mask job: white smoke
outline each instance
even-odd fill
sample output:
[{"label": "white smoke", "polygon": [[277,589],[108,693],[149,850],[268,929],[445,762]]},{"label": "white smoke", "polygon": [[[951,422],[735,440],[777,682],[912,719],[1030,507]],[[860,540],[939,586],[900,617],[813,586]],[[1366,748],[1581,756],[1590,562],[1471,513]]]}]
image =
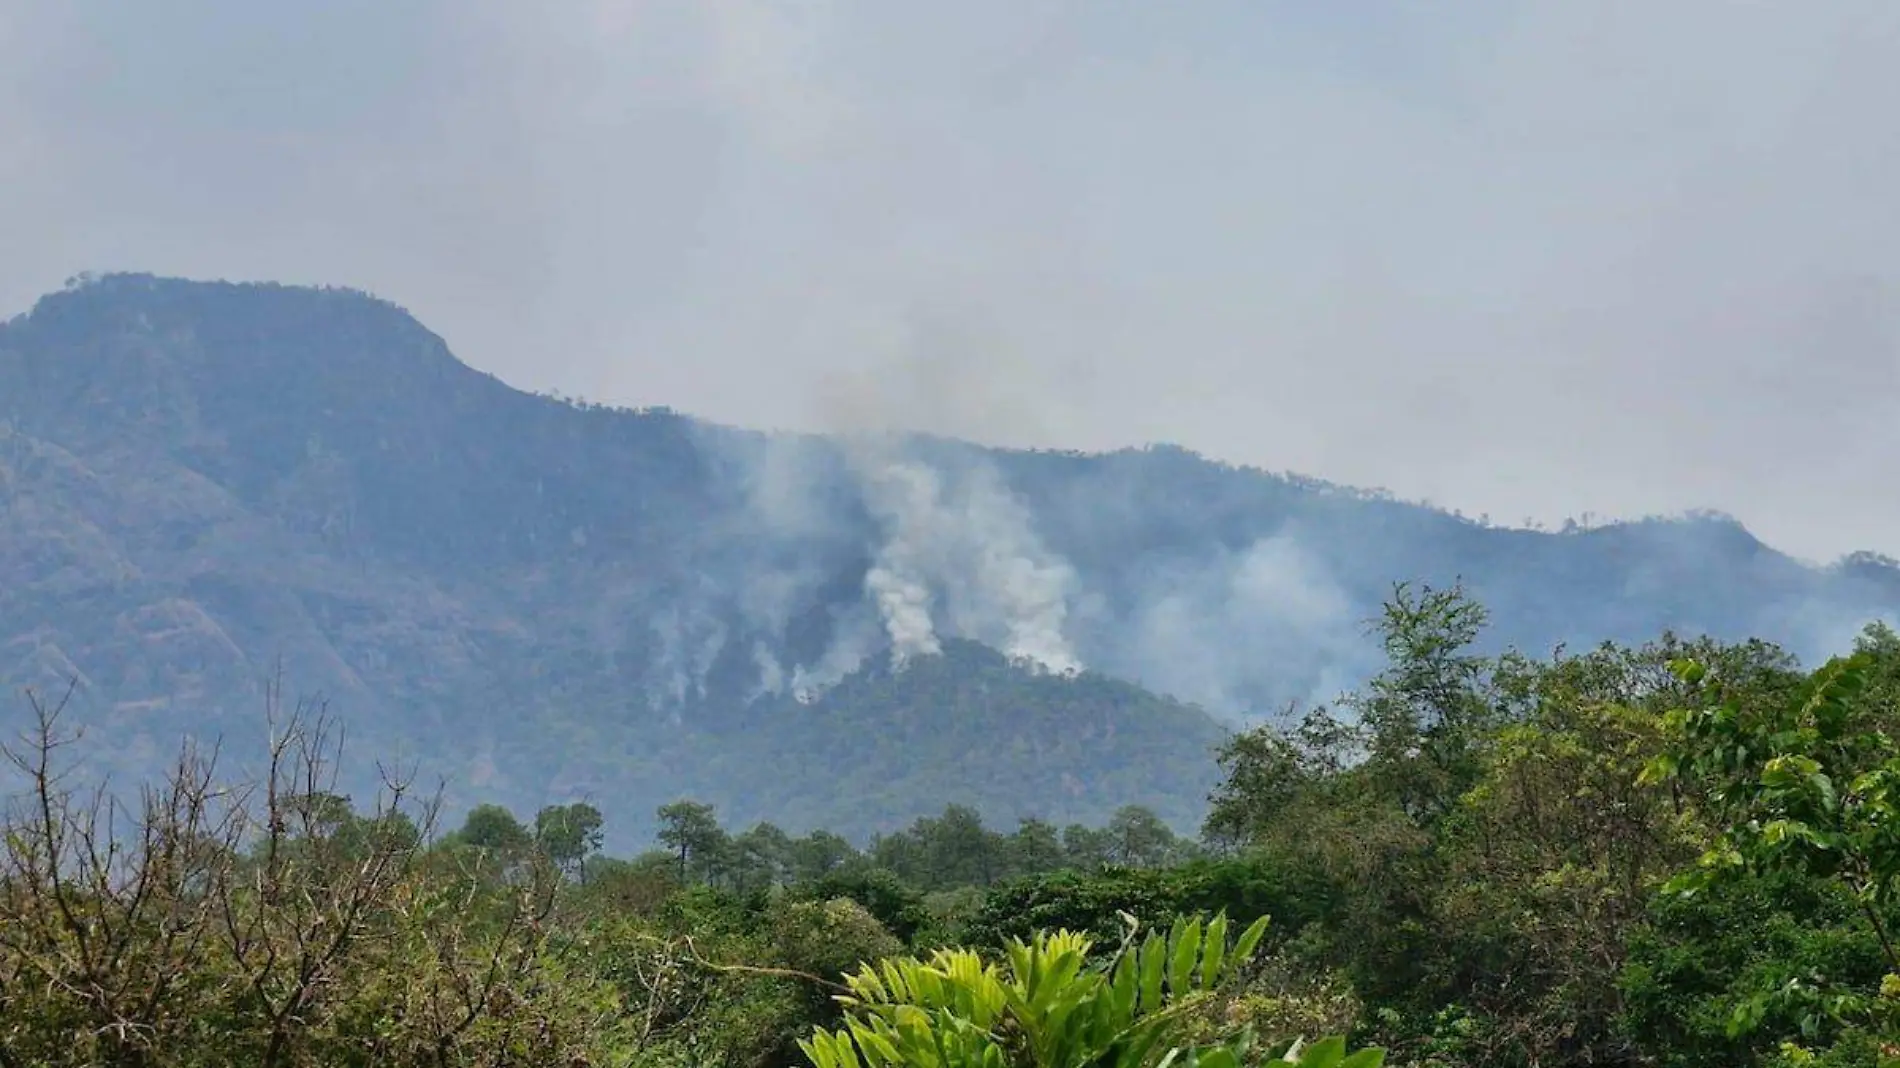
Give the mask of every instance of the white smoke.
[{"label": "white smoke", "polygon": [[[1071,564],[1048,549],[1036,531],[1031,512],[983,457],[950,452],[951,459],[925,459],[898,436],[846,433],[826,443],[844,463],[829,472],[844,475],[875,526],[859,604],[833,607],[829,644],[817,662],[758,663],[765,692],[782,692],[785,684],[799,700],[810,700],[860,667],[881,646],[888,646],[894,665],[941,653],[944,637],[958,637],[988,644],[1025,666],[1057,673],[1079,672],[1083,663],[1067,631],[1080,584]],[[834,553],[838,535],[863,538],[862,528],[842,523],[823,451],[803,441],[771,439],[750,467],[751,514],[774,534]],[[751,575],[749,586],[737,593],[747,635],[776,647],[794,610],[818,596],[829,569],[779,565]]]},{"label": "white smoke", "polygon": [[877,605],[891,643],[893,662],[901,664],[918,655],[934,655],[942,652],[932,619],[931,563],[944,557],[944,535],[951,533],[941,501],[940,484],[934,472],[917,464],[891,463],[874,468],[864,479],[866,496],[874,514],[885,526],[885,540],[865,578],[865,588]]},{"label": "white smoke", "polygon": [[793,696],[802,703],[809,703],[858,668],[877,646],[883,634],[883,628],[875,613],[867,610],[862,603],[853,603],[833,613],[833,638],[823,657],[816,665],[798,665],[794,671],[791,682]]},{"label": "white smoke", "polygon": [[943,473],[919,460],[866,452],[857,465],[868,505],[882,526],[884,539],[865,578],[865,588],[879,609],[896,663],[941,651],[935,611],[941,592],[949,633],[999,646],[1009,656],[1057,673],[1079,671],[1082,665],[1065,633],[1068,602],[1076,583],[1074,571],[1065,561],[1048,551],[1034,532],[1029,513],[986,465],[967,468],[947,489]]},{"label": "white smoke", "polygon": [[1065,632],[1069,601],[1076,586],[1076,573],[1064,559],[1048,551],[1035,534],[1027,508],[1003,487],[991,468],[976,467],[964,480],[952,513],[961,518],[960,528],[972,581],[962,592],[967,596],[953,598],[953,616],[960,627],[980,634],[994,619],[1004,627],[1002,646],[1007,654],[1059,673],[1080,671],[1082,665]]},{"label": "white smoke", "polygon": [[676,722],[679,709],[695,697],[706,697],[709,673],[728,640],[728,628],[702,605],[696,603],[686,606],[669,606],[650,617],[649,624],[659,641],[649,670],[648,706],[656,711],[670,708]]},{"label": "white smoke", "polygon": [[1128,607],[1108,621],[1116,668],[1147,687],[1224,715],[1250,709],[1270,714],[1270,694],[1283,694],[1289,684],[1302,687],[1306,705],[1328,701],[1353,682],[1367,648],[1360,626],[1360,611],[1319,560],[1290,535],[1280,534],[1257,540],[1246,549],[1182,559],[1156,568]]},{"label": "white smoke", "polygon": [[748,699],[753,700],[769,695],[775,696],[783,692],[786,682],[784,669],[777,658],[763,641],[755,641],[753,645],[753,660],[759,676],[758,683]]}]

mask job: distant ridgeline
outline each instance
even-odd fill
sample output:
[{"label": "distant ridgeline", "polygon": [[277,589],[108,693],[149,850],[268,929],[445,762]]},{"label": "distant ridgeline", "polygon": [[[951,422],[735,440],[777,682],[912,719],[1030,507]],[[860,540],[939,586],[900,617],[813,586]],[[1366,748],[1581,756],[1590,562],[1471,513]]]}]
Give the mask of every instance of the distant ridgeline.
[{"label": "distant ridgeline", "polygon": [[1122,804],[1142,804],[1187,830],[1203,811],[1222,724],[1281,713],[1289,702],[1323,700],[1370,674],[1381,657],[1363,626],[1396,581],[1463,582],[1492,612],[1490,642],[1527,648],[1651,638],[1665,629],[1777,640],[1803,656],[1844,648],[1863,623],[1900,610],[1900,567],[1867,553],[1816,570],[1764,546],[1733,520],[1709,514],[1549,533],[1493,527],[1385,495],[1219,464],[1169,446],[1094,455],[996,450],[938,438],[777,436],[706,424],[664,409],[620,410],[524,393],[456,361],[441,340],[396,306],[353,291],[112,276],[81,279],[0,328],[0,675],[10,692],[78,683],[72,714],[109,735],[119,768],[135,773],[163,761],[182,732],[239,738],[262,730],[265,682],[280,676],[289,695],[322,695],[350,727],[356,760],[413,761],[460,798],[501,799],[522,810],[585,796],[610,811],[609,825],[643,841],[655,806],[685,795],[712,802],[735,824],[768,816],[793,831],[822,825],[862,836],[967,802],[1001,825],[1025,815],[1100,825]]}]

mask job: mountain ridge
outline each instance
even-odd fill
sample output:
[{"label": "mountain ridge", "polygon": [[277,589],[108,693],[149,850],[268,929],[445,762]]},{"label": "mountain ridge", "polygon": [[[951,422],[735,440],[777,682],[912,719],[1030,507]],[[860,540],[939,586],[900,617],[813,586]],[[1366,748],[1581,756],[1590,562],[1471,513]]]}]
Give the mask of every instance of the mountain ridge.
[{"label": "mountain ridge", "polygon": [[[621,795],[620,825],[640,827],[655,804],[686,792],[727,805],[736,821],[790,810],[859,834],[901,825],[954,798],[912,797],[862,819],[843,790],[800,775],[797,795],[747,792],[731,762],[756,736],[812,762],[909,707],[1010,727],[1008,716],[968,704],[941,667],[952,662],[1036,707],[1063,705],[1065,685],[1118,709],[1121,738],[1152,716],[1185,741],[1159,754],[1027,745],[1003,777],[1070,776],[1085,786],[1055,819],[1100,817],[1086,783],[1148,758],[1153,782],[1119,796],[1191,825],[1205,789],[1217,727],[1332,695],[1377,667],[1362,625],[1395,580],[1464,581],[1494,610],[1493,640],[1539,651],[1561,642],[1647,639],[1666,627],[1736,638],[1760,632],[1811,656],[1900,607],[1900,570],[1871,553],[1815,569],[1772,550],[1727,516],[1653,520],[1558,534],[1490,527],[1378,493],[1209,461],[1171,445],[1103,453],[991,449],[940,437],[841,438],[723,428],[664,409],[614,409],[527,394],[458,361],[440,338],[395,305],[355,291],[108,275],[48,296],[0,329],[0,682],[86,679],[94,716],[146,761],[179,729],[236,728],[255,719],[260,679],[276,673],[356,717],[376,755],[426,752],[470,797],[489,790],[524,808],[586,790]],[[943,724],[905,751],[857,752],[883,780],[948,790],[960,759],[957,724]],[[948,650],[917,677],[936,689],[866,697],[887,649]],[[1047,663],[1080,662],[1086,677],[1066,681],[977,656],[966,640]],[[847,709],[792,701],[796,689],[836,693]],[[1023,815],[1015,800],[990,798],[989,815]]]}]

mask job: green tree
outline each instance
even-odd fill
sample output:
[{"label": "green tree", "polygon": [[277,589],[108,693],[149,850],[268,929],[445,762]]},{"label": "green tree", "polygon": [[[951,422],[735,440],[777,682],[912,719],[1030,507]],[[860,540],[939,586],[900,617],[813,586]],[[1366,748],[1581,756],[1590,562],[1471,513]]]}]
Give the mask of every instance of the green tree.
[{"label": "green tree", "polygon": [[1203,826],[1205,840],[1233,850],[1262,840],[1283,825],[1320,785],[1325,769],[1290,736],[1270,724],[1235,734],[1217,753],[1224,777],[1210,798],[1211,804]]},{"label": "green tree", "polygon": [[1172,859],[1178,847],[1176,835],[1154,812],[1142,806],[1128,805],[1121,808],[1114,814],[1105,830],[1110,844],[1110,857],[1114,862],[1131,867],[1160,867]]},{"label": "green tree", "polygon": [[666,851],[653,851],[631,860],[609,857],[599,857],[588,863],[586,883],[572,889],[568,899],[575,904],[579,915],[594,917],[652,917],[681,889],[674,857]]},{"label": "green tree", "polygon": [[673,850],[678,859],[679,875],[682,882],[690,881],[693,866],[697,864],[703,877],[710,880],[714,874],[727,844],[727,836],[718,822],[713,806],[685,799],[660,807],[657,812],[660,825],[657,837],[661,844]]},{"label": "green tree", "polygon": [[822,877],[860,858],[859,852],[849,841],[838,835],[822,830],[817,830],[793,841],[788,850],[788,859],[791,867],[790,878],[795,881],[811,881]]},{"label": "green tree", "polygon": [[827,900],[785,900],[772,909],[768,922],[777,953],[788,967],[811,974],[828,981],[837,980],[862,966],[901,954],[905,946],[860,903],[844,897]]},{"label": "green tree", "polygon": [[557,866],[584,881],[586,857],[600,849],[603,838],[603,816],[597,808],[588,803],[577,802],[569,805],[544,807],[536,816],[534,837],[543,851]]},{"label": "green tree", "polygon": [[1111,863],[1113,845],[1107,830],[1091,828],[1081,824],[1070,824],[1062,830],[1062,843],[1065,865],[1083,871],[1097,870]]},{"label": "green tree", "polygon": [[928,884],[935,887],[986,885],[994,880],[1000,867],[1001,853],[999,837],[985,826],[979,813],[969,806],[951,805],[936,819],[921,820],[914,832],[923,846]]},{"label": "green tree", "polygon": [[1066,858],[1058,829],[1052,824],[1037,818],[1029,817],[1021,820],[1016,831],[1005,841],[1004,850],[1009,871],[1012,876],[1035,875],[1057,870],[1065,864]]},{"label": "green tree", "polygon": [[922,893],[887,869],[860,865],[835,870],[814,881],[800,884],[794,892],[800,899],[827,900],[847,898],[858,903],[899,939],[909,943],[929,919]]},{"label": "green tree", "polygon": [[1488,731],[1503,722],[1487,685],[1494,662],[1471,651],[1488,620],[1487,612],[1458,585],[1446,590],[1400,583],[1384,606],[1377,627],[1389,666],[1345,703],[1356,718],[1357,734],[1371,781],[1394,796],[1402,810],[1416,822],[1428,825],[1450,813],[1461,796],[1481,775],[1481,750]]},{"label": "green tree", "polygon": [[741,890],[780,885],[788,879],[791,866],[792,841],[783,830],[770,822],[762,822],[732,839],[731,857],[735,884]]},{"label": "green tree", "polygon": [[1434,893],[1432,931],[1439,937],[1433,971],[1441,998],[1457,997],[1491,1031],[1486,1040],[1508,1046],[1532,1063],[1617,1063],[1638,1055],[1623,1025],[1631,1012],[1623,975],[1633,942],[1648,928],[1654,890],[1697,849],[1697,832],[1666,790],[1637,782],[1638,771],[1662,746],[1660,710],[1647,704],[1658,651],[1605,648],[1540,666],[1521,679],[1535,706],[1526,719],[1495,730],[1481,749],[1482,773],[1432,842],[1444,859],[1442,886]]},{"label": "green tree", "polygon": [[963,886],[986,885],[996,879],[1006,867],[1004,838],[985,827],[979,813],[971,807],[952,804],[938,817],[920,817],[907,830],[877,837],[869,852],[874,862],[925,889],[939,889]]},{"label": "green tree", "polygon": [[499,854],[514,855],[525,851],[533,844],[533,836],[508,809],[499,805],[485,803],[476,806],[467,815],[462,826],[455,836],[461,843]]},{"label": "green tree", "polygon": [[1064,870],[1021,878],[989,889],[958,932],[957,941],[974,949],[1000,949],[1012,939],[1026,939],[1038,930],[1067,929],[1110,942],[1122,935],[1128,916],[1144,924],[1157,924],[1182,914],[1225,912],[1236,922],[1247,923],[1266,915],[1287,918],[1278,925],[1286,936],[1295,937],[1324,915],[1330,888],[1307,874],[1262,855],[1199,861],[1161,869],[1108,868],[1089,872]]},{"label": "green tree", "polygon": [[[1849,657],[1837,658],[1815,673],[1800,700],[1752,710],[1730,697],[1671,713],[1668,724],[1680,741],[1649,764],[1642,774],[1646,782],[1686,781],[1719,823],[1719,838],[1692,869],[1671,880],[1670,891],[1690,895],[1737,876],[1789,873],[1843,887],[1881,947],[1887,971],[1876,989],[1860,989],[1796,978],[1776,991],[1765,992],[1736,1009],[1735,1028],[1747,1031],[1791,999],[1808,1007],[1802,1030],[1812,1037],[1828,1021],[1852,1031],[1867,1027],[1885,1044],[1879,1063],[1900,1066],[1900,952],[1889,918],[1900,904],[1900,750],[1881,725],[1888,710],[1872,708],[1862,698],[1880,649],[1865,646]],[[1693,686],[1708,677],[1706,666],[1686,658],[1672,665],[1680,678]]]}]

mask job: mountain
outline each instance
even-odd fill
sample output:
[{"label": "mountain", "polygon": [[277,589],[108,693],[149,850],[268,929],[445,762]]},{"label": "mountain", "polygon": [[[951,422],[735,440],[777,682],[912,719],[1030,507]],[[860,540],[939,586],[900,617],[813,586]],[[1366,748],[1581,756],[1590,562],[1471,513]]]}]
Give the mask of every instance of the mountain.
[{"label": "mountain", "polygon": [[824,825],[865,835],[966,800],[996,819],[1103,820],[1117,805],[1141,802],[1190,827],[1215,773],[1209,755],[1228,725],[1336,692],[1377,667],[1363,624],[1396,580],[1465,581],[1493,611],[1492,641],[1525,647],[1651,637],[1664,629],[1778,639],[1805,656],[1840,647],[1864,622],[1900,607],[1900,568],[1866,554],[1820,569],[1784,557],[1723,516],[1647,521],[1558,534],[1492,528],[1428,508],[1305,478],[1230,467],[1166,446],[1098,455],[995,450],[943,439],[770,435],[708,424],[665,410],[616,410],[523,393],[468,367],[401,308],[350,290],[208,283],[112,274],[51,293],[0,333],[0,683],[50,688],[78,679],[73,713],[110,741],[107,765],[130,774],[155,767],[182,731],[242,738],[261,730],[264,682],[324,696],[352,733],[352,755],[410,760],[450,781],[451,803],[499,799],[520,809],[590,795],[629,841],[644,835],[654,806],[683,795],[715,802],[734,824],[769,817],[794,830]]},{"label": "mountain", "polygon": [[828,826],[852,835],[893,827],[892,813],[936,815],[948,803],[995,813],[1001,800],[1010,816],[1040,815],[1058,824],[1078,820],[1098,825],[1134,797],[1176,826],[1196,828],[1218,776],[1211,754],[1227,733],[1213,718],[1098,672],[1066,677],[1021,669],[980,643],[948,638],[941,655],[918,658],[899,669],[875,657],[810,703],[789,695],[764,698],[747,707],[743,720],[696,733],[698,774],[722,783],[725,802],[738,811],[769,813],[786,826]]}]

